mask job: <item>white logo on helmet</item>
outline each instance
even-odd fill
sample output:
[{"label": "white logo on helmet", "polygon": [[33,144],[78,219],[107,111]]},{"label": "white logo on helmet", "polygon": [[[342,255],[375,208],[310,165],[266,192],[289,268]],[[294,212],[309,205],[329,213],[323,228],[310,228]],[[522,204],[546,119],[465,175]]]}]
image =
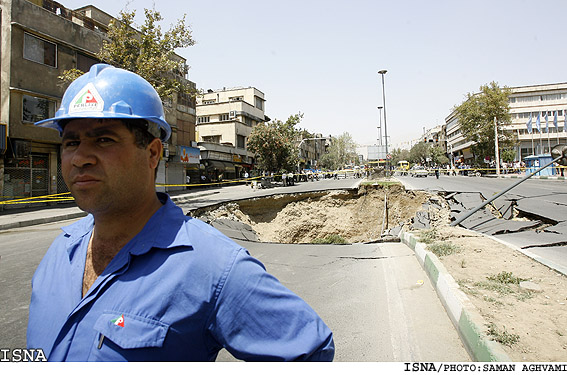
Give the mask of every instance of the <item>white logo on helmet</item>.
[{"label": "white logo on helmet", "polygon": [[72,113],[88,111],[98,111],[102,112],[104,109],[104,102],[102,98],[92,83],[88,83],[73,99],[69,107],[69,113]]}]

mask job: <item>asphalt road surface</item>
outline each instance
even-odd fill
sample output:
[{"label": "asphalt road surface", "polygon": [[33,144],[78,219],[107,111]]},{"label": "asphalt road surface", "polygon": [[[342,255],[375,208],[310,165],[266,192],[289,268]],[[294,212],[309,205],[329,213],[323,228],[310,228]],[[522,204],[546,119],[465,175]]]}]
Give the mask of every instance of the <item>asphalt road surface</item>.
[{"label": "asphalt road surface", "polygon": [[[567,269],[567,182],[563,180],[537,179],[528,179],[495,201],[493,205],[504,208],[509,207],[512,201],[517,204],[516,208],[520,210],[529,217],[542,220],[552,226],[539,231],[530,230],[514,231],[511,226],[516,223],[509,222],[511,229],[509,233],[497,234],[493,236],[525,250],[554,264],[563,272]],[[484,199],[488,199],[515,183],[518,179],[504,178],[474,177],[460,176],[442,176],[438,180],[433,176],[422,178],[403,176],[395,176],[409,189],[450,192],[456,192],[481,193]],[[485,228],[487,232],[491,228]]]}]

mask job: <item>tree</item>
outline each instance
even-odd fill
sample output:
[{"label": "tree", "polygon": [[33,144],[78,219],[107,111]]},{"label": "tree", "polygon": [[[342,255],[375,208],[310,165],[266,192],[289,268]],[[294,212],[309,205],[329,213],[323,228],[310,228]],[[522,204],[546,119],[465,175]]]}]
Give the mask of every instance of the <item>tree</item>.
[{"label": "tree", "polygon": [[392,153],[392,160],[391,158],[392,165],[397,165],[399,161],[400,161],[404,160],[409,161],[410,157],[410,151],[405,149],[401,149],[400,148],[392,150],[391,155]]},{"label": "tree", "polygon": [[[475,143],[472,148],[476,158],[483,158],[489,156],[494,157],[495,153],[494,142],[495,138],[494,123],[496,117],[497,128],[500,128],[502,124],[509,124],[511,120],[509,109],[509,101],[510,89],[506,87],[500,88],[497,83],[493,81],[489,84],[480,87],[480,92],[475,94],[468,93],[465,101],[454,109],[458,117],[461,131],[466,139]],[[513,133],[505,133],[498,131],[499,147],[506,148],[512,146],[515,141]]]},{"label": "tree", "polygon": [[285,123],[277,119],[268,123],[260,123],[254,127],[248,139],[247,148],[256,154],[256,165],[260,170],[278,172],[282,170],[289,171],[295,170],[298,160],[298,151],[295,142],[300,131],[294,127],[301,121],[303,114],[300,113],[290,116]]},{"label": "tree", "polygon": [[445,151],[440,146],[436,145],[430,148],[430,156],[432,163],[433,163],[439,166],[440,165],[447,164],[449,161],[448,157],[445,155]]},{"label": "tree", "polygon": [[511,149],[506,149],[501,151],[501,158],[503,162],[510,163],[514,162],[516,159],[516,154],[515,150]]},{"label": "tree", "polygon": [[417,164],[426,164],[428,159],[431,157],[431,152],[430,145],[424,142],[419,142],[412,147],[410,151],[409,162]]},{"label": "tree", "polygon": [[332,138],[331,143],[326,153],[321,158],[320,162],[322,167],[331,170],[337,170],[347,165],[356,163],[358,159],[356,152],[356,144],[349,133],[346,132],[336,138]]},{"label": "tree", "polygon": [[[144,9],[145,15],[145,22],[137,31],[134,23],[135,11],[121,10],[118,19],[111,20],[108,32],[97,58],[103,62],[138,74],[148,81],[156,90],[162,99],[170,99],[175,92],[195,94],[192,89],[181,80],[176,79],[179,75],[184,76],[188,69],[183,60],[175,57],[174,51],[179,48],[184,48],[194,45],[190,29],[185,25],[185,15],[171,28],[164,33],[158,23],[163,20],[161,14],[155,10]],[[71,82],[84,73],[77,69],[66,70],[59,78],[66,82]]]}]

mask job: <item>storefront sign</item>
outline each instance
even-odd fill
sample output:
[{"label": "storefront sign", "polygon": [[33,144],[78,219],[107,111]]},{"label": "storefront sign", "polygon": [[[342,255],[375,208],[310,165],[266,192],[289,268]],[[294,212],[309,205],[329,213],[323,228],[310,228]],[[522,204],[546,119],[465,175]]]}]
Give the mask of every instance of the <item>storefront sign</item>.
[{"label": "storefront sign", "polygon": [[200,160],[200,150],[201,149],[184,146],[178,146],[179,150],[179,154],[180,160],[181,163],[194,164],[199,164]]}]

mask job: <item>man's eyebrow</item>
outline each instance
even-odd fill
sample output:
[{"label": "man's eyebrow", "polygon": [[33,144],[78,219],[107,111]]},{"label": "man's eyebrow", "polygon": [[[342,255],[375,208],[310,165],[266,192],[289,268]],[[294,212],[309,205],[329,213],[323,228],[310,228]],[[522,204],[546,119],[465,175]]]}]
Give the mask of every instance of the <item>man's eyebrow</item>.
[{"label": "man's eyebrow", "polygon": [[75,140],[79,138],[78,134],[75,132],[64,132],[62,136],[62,141],[63,141],[71,139]]},{"label": "man's eyebrow", "polygon": [[114,130],[112,129],[116,126],[114,125],[110,125],[112,126],[106,126],[100,127],[90,130],[86,132],[86,136],[89,137],[93,138],[104,135],[108,135],[119,136],[119,134]]},{"label": "man's eyebrow", "polygon": [[[119,137],[118,133],[112,129],[114,126],[104,126],[90,130],[85,133],[85,136],[89,138],[95,138],[100,136],[107,135]],[[80,138],[79,133],[74,131],[68,131],[63,134],[62,140],[66,140],[71,139],[75,140]]]}]

